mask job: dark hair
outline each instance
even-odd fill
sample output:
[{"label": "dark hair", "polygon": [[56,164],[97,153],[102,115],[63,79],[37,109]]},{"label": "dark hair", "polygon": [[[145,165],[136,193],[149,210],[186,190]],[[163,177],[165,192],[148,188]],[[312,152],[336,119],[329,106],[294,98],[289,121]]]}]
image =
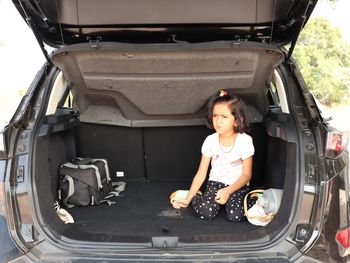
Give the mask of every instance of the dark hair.
[{"label": "dark hair", "polygon": [[213,124],[213,111],[214,105],[221,103],[228,103],[231,113],[235,118],[237,126],[234,127],[234,132],[242,133],[249,131],[249,125],[247,122],[245,111],[245,103],[238,96],[234,95],[230,95],[225,89],[216,93],[209,99],[207,107],[206,124],[210,129],[214,129]]}]

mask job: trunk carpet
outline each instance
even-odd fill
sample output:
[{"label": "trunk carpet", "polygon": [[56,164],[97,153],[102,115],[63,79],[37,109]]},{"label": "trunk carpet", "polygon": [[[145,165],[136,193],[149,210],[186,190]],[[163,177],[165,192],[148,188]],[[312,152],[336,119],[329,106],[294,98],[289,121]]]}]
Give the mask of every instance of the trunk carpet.
[{"label": "trunk carpet", "polygon": [[104,204],[98,206],[84,207],[75,207],[71,209],[67,209],[71,214],[75,220],[75,224],[69,224],[68,229],[62,234],[70,238],[89,241],[112,242],[151,242],[152,237],[179,237],[179,242],[219,242],[244,241],[252,238],[254,230],[258,228],[248,222],[236,223],[229,222],[225,217],[225,211],[223,208],[217,217],[210,221],[203,221],[196,217],[191,206],[185,209],[178,210],[173,209],[169,201],[169,197],[172,192],[179,189],[188,189],[191,183],[165,183],[154,182],[150,183],[127,183],[126,189],[121,197],[117,197],[110,199],[117,202],[115,205],[111,206]]}]

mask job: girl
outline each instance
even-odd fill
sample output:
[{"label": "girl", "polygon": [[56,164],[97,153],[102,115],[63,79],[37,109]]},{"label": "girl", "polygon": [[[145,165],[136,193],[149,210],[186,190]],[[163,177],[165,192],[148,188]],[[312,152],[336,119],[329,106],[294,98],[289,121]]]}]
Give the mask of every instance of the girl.
[{"label": "girl", "polygon": [[[205,140],[202,146],[202,156],[198,170],[193,180],[187,197],[183,200],[177,200],[172,203],[173,207],[177,209],[188,206],[191,202],[195,212],[199,218],[206,220],[210,220],[218,214],[220,206],[226,204],[226,214],[229,221],[244,221],[243,202],[244,196],[249,191],[248,187],[252,172],[252,161],[254,152],[254,148],[251,137],[245,133],[247,130],[243,102],[236,96],[231,96],[225,91],[221,91],[208,102],[208,110],[206,118],[208,126],[217,132],[208,136]],[[211,168],[205,192],[203,196],[196,194],[205,180],[210,163],[211,163]]]}]

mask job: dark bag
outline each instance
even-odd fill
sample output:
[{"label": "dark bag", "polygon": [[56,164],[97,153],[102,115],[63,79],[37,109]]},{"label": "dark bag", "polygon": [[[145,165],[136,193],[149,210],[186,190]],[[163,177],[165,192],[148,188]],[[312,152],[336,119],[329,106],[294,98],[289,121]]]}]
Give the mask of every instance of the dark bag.
[{"label": "dark bag", "polygon": [[60,165],[59,172],[59,187],[58,198],[62,201],[63,205],[69,208],[76,206],[81,206],[98,205],[101,203],[105,202],[110,205],[116,203],[106,199],[114,196],[118,196],[120,192],[125,189],[125,183],[120,182],[115,184],[119,187],[114,190],[109,173],[107,161],[103,159],[76,158],[71,161]]}]

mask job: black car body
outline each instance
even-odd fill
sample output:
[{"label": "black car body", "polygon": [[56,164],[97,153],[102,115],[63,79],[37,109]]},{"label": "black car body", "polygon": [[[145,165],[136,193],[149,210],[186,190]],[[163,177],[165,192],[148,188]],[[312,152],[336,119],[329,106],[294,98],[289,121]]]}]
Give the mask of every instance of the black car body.
[{"label": "black car body", "polygon": [[[2,242],[0,255],[3,260],[17,262],[79,261],[192,262],[346,262],[349,258],[350,199],[349,160],[347,149],[347,132],[337,128],[323,115],[306,85],[292,57],[292,53],[298,37],[317,1],[157,1],[48,1],[12,0],[33,31],[47,59],[23,98],[15,114],[3,133],[4,143],[0,164],[0,213]],[[255,148],[252,188],[283,188],[281,207],[272,221],[264,228],[247,223],[231,223],[221,219],[203,222],[195,218],[187,210],[176,214],[167,198],[173,190],[188,188],[199,162],[201,142],[212,132],[205,127],[205,105],[210,96],[220,89],[231,90],[245,101]],[[127,189],[115,206],[103,205],[68,209],[75,219],[75,224],[65,224],[58,218],[53,204],[58,198],[58,171],[59,165],[77,156],[107,159],[114,181],[127,181]],[[54,47],[54,51],[48,55],[45,44]]]}]

